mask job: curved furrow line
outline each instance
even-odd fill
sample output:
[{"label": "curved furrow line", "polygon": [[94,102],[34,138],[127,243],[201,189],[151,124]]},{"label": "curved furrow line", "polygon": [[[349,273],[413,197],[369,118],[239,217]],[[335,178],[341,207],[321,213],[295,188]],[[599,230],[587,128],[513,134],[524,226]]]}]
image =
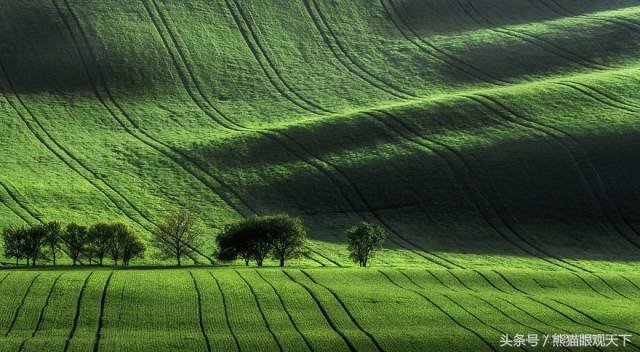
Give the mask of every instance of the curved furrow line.
[{"label": "curved furrow line", "polygon": [[[320,115],[329,114],[333,112],[311,101],[300,94],[285,80],[275,64],[268,55],[266,50],[252,26],[248,17],[237,0],[231,0],[233,4],[228,0],[224,0],[228,9],[232,16],[247,45],[272,85],[282,96],[286,98],[295,105],[313,114]],[[266,60],[266,66],[261,59],[262,56]],[[275,79],[268,69],[269,67],[274,75],[275,73]],[[279,81],[284,87],[284,88],[277,84]]]},{"label": "curved furrow line", "polygon": [[514,322],[515,323],[533,331],[535,331],[541,334],[544,334],[544,332],[535,327],[532,326],[521,322],[505,312],[490,301],[478,295],[474,294],[468,294],[471,296],[483,302],[499,313],[501,315]]},{"label": "curved furrow line", "polygon": [[8,273],[4,275],[0,280],[0,287],[4,281],[12,274],[10,273]]},{"label": "curved furrow line", "polygon": [[[480,68],[457,57],[449,53],[423,38],[412,28],[402,15],[400,11],[393,0],[379,0],[389,18],[397,29],[405,39],[429,56],[466,74],[488,84],[504,86],[516,83],[505,80],[496,77],[486,72]],[[392,12],[396,14],[398,20],[395,19]],[[386,1],[388,1],[390,6],[387,6]],[[402,28],[403,26],[408,30]]]},{"label": "curved furrow line", "polygon": [[212,277],[216,284],[217,288],[221,295],[223,305],[225,314],[225,322],[228,329],[234,341],[236,347],[236,351],[241,351],[241,350],[238,338],[232,328],[230,323],[229,316],[228,306],[226,302],[226,297],[219,282],[219,281],[215,275],[213,275],[212,271],[208,271],[209,275]]},{"label": "curved furrow line", "polygon": [[617,104],[621,105],[620,109],[626,109],[630,112],[636,113],[640,111],[640,105],[630,102],[626,101],[622,99],[609,94],[605,92],[600,89],[582,82],[572,81],[566,81],[562,82],[572,84],[575,86],[580,86],[587,90],[591,91],[595,95],[600,96],[601,98]]},{"label": "curved furrow line", "polygon": [[[519,291],[523,293],[524,297],[538,304],[543,306],[552,311],[562,316],[573,323],[580,326],[588,328],[594,328],[593,326],[587,325],[579,322],[574,319],[561,311],[546,303],[535,298],[531,295],[519,289],[517,289],[515,285],[511,285]],[[565,330],[558,327],[545,322],[534,316],[510,301],[506,299],[501,297],[497,297],[519,310],[524,312],[531,317],[536,320],[548,326],[559,330],[560,331]],[[607,333],[606,331],[596,328],[596,330]],[[513,297],[513,293],[509,295]],[[502,277],[506,280],[507,282],[506,277]]]},{"label": "curved furrow line", "polygon": [[[238,194],[218,177],[212,174],[199,165],[195,160],[164,142],[158,140],[143,129],[136,122],[115,99],[109,88],[103,71],[94,52],[87,35],[78,17],[67,0],[63,0],[84,44],[89,59],[83,53],[83,47],[77,38],[69,22],[55,0],[51,0],[72,39],[76,53],[82,64],[86,76],[94,94],[100,103],[124,131],[140,142],[166,157],[218,196],[224,202],[238,213],[243,214],[242,210],[230,200],[229,196],[214,187],[211,183],[216,183],[234,196]],[[134,209],[150,223],[157,226],[149,217],[137,208]],[[210,257],[195,248],[190,248],[211,262],[214,262]],[[92,60],[97,72],[92,73],[88,64],[88,60]],[[103,88],[106,98],[100,93],[99,86]],[[235,197],[245,206],[242,199]],[[204,176],[197,173],[202,172]]]},{"label": "curved furrow line", "polygon": [[41,275],[41,273],[39,273],[33,277],[23,295],[19,304],[16,308],[15,312],[14,312],[12,320],[9,326],[4,335],[5,338],[10,334],[17,320],[19,314],[21,310],[24,305],[26,299],[31,290],[32,287],[35,282]]},{"label": "curved furrow line", "polygon": [[62,273],[60,273],[54,280],[54,281],[48,292],[45,302],[40,311],[37,322],[36,326],[31,335],[33,339],[37,333],[40,329],[44,316],[45,311],[49,304],[50,299],[58,281],[62,275]]},{"label": "curved furrow line", "polygon": [[[0,203],[1,203],[6,206],[9,210],[19,218],[24,221],[27,225],[32,226],[33,224],[26,216],[13,207],[8,204],[6,200],[1,197],[0,198]],[[24,210],[26,210],[24,208],[20,206],[20,203],[17,203],[15,198],[11,197],[11,195],[10,194],[10,198]],[[4,189],[6,191],[7,189],[5,185],[1,182],[0,183],[0,188]],[[9,194],[11,193],[7,192],[5,193]]]},{"label": "curved furrow line", "polygon": [[[232,120],[215,107],[205,94],[190,65],[176,36],[169,26],[168,19],[163,14],[155,1],[152,3],[158,14],[159,20],[157,19],[147,1],[143,1],[144,6],[150,19],[177,71],[184,88],[192,100],[204,114],[221,127],[232,132],[261,132],[248,129],[244,126],[240,125]],[[250,206],[242,197],[236,195],[248,208],[251,212],[256,213],[255,209]],[[165,28],[171,40],[169,41],[163,33],[161,27]],[[288,147],[284,145],[278,140],[275,141],[289,151],[293,153]],[[334,262],[317,251],[318,255],[331,262]],[[172,42],[176,53],[171,50]],[[275,138],[267,134],[270,138],[275,139]],[[195,93],[191,86],[195,88]],[[245,214],[240,215],[245,216]]]},{"label": "curved furrow line", "polygon": [[[351,56],[337,35],[333,30],[324,14],[322,13],[316,0],[302,0],[307,13],[311,19],[317,32],[319,32],[325,44],[343,67],[353,74],[366,82],[371,86],[400,99],[407,99],[416,98],[416,95],[396,86],[372,73],[363,65]],[[340,56],[339,52],[343,53]],[[313,9],[311,3],[313,4]]]},{"label": "curved furrow line", "polygon": [[505,291],[493,283],[487,276],[476,270],[472,270],[477,274],[486,282],[493,288],[498,291],[505,294],[512,294],[512,293]]},{"label": "curved furrow line", "polygon": [[113,270],[109,275],[104,285],[100,303],[99,317],[98,322],[98,326],[96,332],[93,348],[93,352],[98,352],[100,340],[102,336],[102,328],[104,324],[104,315],[106,299],[106,295],[108,287],[114,273]]},{"label": "curved furrow line", "polygon": [[552,6],[545,0],[540,0],[541,4],[548,9],[553,12],[561,16],[578,17],[588,19],[596,20],[616,25],[630,30],[637,33],[640,33],[640,25],[626,19],[618,17],[612,17],[612,18],[594,15],[592,14],[585,14],[581,15],[574,12],[570,10],[554,0],[548,0],[557,7],[557,9]]},{"label": "curved furrow line", "polygon": [[542,320],[534,315],[533,315],[525,309],[522,308],[517,305],[506,299],[501,297],[496,297],[501,300],[528,316],[545,326],[555,329],[559,332],[569,332],[565,329],[551,324]]},{"label": "curved furrow line", "polygon": [[[402,238],[396,231],[391,228],[373,211],[371,206],[366,203],[366,200],[353,181],[349,179],[347,175],[335,165],[315,155],[299,142],[285,133],[281,131],[254,129],[244,126],[226,117],[222,117],[228,122],[219,124],[224,128],[235,131],[256,132],[273,140],[289,152],[306,164],[316,169],[329,179],[356,214],[364,220],[369,220],[357,211],[358,208],[353,202],[348,193],[337,179],[333,175],[331,171],[332,169],[342,177],[347,185],[366,206],[368,208],[368,212],[393,233]],[[187,91],[191,91],[189,87],[189,81],[193,82],[197,82],[195,75],[189,71],[189,77],[183,72],[180,64],[177,60],[176,55],[171,54],[174,65],[178,71],[182,72],[181,77],[183,77],[183,86]],[[157,32],[163,40],[166,49],[171,53],[169,43],[164,36],[159,23],[155,19],[153,12],[145,0],[145,7],[155,26]],[[189,96],[191,96],[204,113],[219,121],[214,115],[216,114],[221,115],[221,112],[211,106],[215,110],[215,114],[198,102],[199,100],[192,91]],[[404,246],[394,239],[389,240],[436,264],[444,266],[436,260],[424,254]],[[303,152],[295,150],[287,143],[281,139],[285,139]],[[165,18],[163,23],[168,32],[171,33]],[[179,56],[183,59],[182,65],[188,66],[183,54]],[[170,34],[174,41],[177,42],[176,35]],[[181,48],[176,45],[175,49],[181,53]],[[204,93],[199,91],[202,99],[205,99]],[[156,4],[156,11],[161,13],[159,9]],[[310,155],[311,159],[307,158],[304,154]]]},{"label": "curved furrow line", "polygon": [[576,273],[573,273],[576,277],[580,279],[586,286],[598,295],[610,300],[614,299],[609,296],[602,293],[594,287],[585,279],[581,276]]},{"label": "curved furrow line", "polygon": [[610,289],[617,294],[622,297],[628,300],[632,300],[631,298],[627,296],[622,293],[607,281],[603,278],[595,273],[590,274],[594,276],[597,278],[603,283]]},{"label": "curved furrow line", "polygon": [[[42,222],[41,215],[37,213],[24,204],[10,188],[4,183],[0,180],[0,188],[3,188],[5,191],[14,202],[31,217],[38,222]],[[32,226],[32,222],[31,222],[21,215],[17,211],[10,207],[4,202],[8,207],[17,215],[28,224]]]},{"label": "curved furrow line", "polygon": [[[576,320],[563,312],[544,302],[540,300],[529,294],[524,294],[524,297],[557,313],[573,323],[587,328],[591,328],[606,333],[611,333],[593,326],[582,323]],[[501,297],[501,299],[511,304],[512,306],[517,307],[517,305],[515,305],[509,301]],[[555,301],[555,299],[551,298],[550,299]],[[549,324],[544,323],[547,325]],[[562,302],[557,302],[560,303]]]},{"label": "curved furrow line", "polygon": [[[44,224],[42,217],[37,211],[35,211],[28,206],[21,200],[17,196],[8,186],[0,181],[0,188],[4,189],[13,201],[32,218],[35,219],[35,223],[27,218],[0,198],[0,203],[4,204],[8,208],[15,214],[23,220],[27,225],[32,226],[36,223]],[[58,246],[57,248],[69,257],[71,257],[70,253],[62,246]],[[77,261],[82,265],[82,261]],[[60,239],[64,242],[67,242],[63,239]]]},{"label": "curved furrow line", "polygon": [[340,336],[348,347],[351,352],[355,352],[356,348],[343,332],[337,327],[335,323],[330,317],[328,313],[319,300],[316,296],[314,292],[305,285],[296,280],[292,275],[285,270],[281,271],[292,281],[304,289],[310,296],[317,306],[321,312],[326,321],[331,327],[334,332]]},{"label": "curved furrow line", "polygon": [[586,96],[604,105],[627,112],[637,114],[639,110],[630,106],[627,106],[627,104],[613,99],[605,95],[595,91],[595,90],[585,84],[577,82],[569,81],[555,82],[554,84],[564,87],[567,87],[573,90],[577,91]]},{"label": "curved furrow line", "polygon": [[[621,275],[621,278],[630,283],[633,287],[639,291],[640,291],[640,286],[625,276]],[[1,280],[0,282],[1,284]]]},{"label": "curved furrow line", "polygon": [[[176,36],[172,31],[169,25],[168,20],[160,9],[157,3],[152,0],[152,3],[158,14],[159,22],[146,0],[142,2],[146,11],[162,41],[164,46],[174,65],[177,71],[185,90],[199,109],[213,121],[225,129],[234,132],[254,132],[232,120],[215,107],[205,94],[190,65]],[[219,183],[229,190],[251,213],[257,213],[257,211],[231,187],[227,185],[220,179]],[[316,251],[314,253],[328,261],[341,266],[331,259]],[[171,40],[171,42],[165,37],[161,29],[161,25],[165,28]],[[246,217],[248,213],[236,210],[240,216]],[[306,257],[324,266],[324,264],[309,256]],[[170,42],[175,47],[176,53],[172,52]],[[190,88],[192,84],[195,89],[197,94]],[[186,72],[179,63],[181,61]],[[198,165],[197,161],[193,161],[194,164]]]},{"label": "curved furrow line", "polygon": [[[636,335],[637,337],[640,333],[631,329],[603,322],[595,318],[589,314],[567,303],[551,298],[555,302],[570,309],[571,310],[585,317],[592,322],[606,327],[615,329]],[[640,350],[640,346],[634,344],[630,342],[628,343],[630,344]]]},{"label": "curved furrow line", "polygon": [[[506,332],[501,330],[490,324],[473,313],[461,304],[460,304],[455,300],[445,294],[440,294],[456,306],[478,321],[483,325],[492,330],[497,332],[499,334],[506,334]],[[526,351],[522,346],[521,349],[525,350]]]},{"label": "curved furrow line", "polygon": [[[467,0],[455,0],[464,13],[479,25],[493,32],[503,34],[512,37],[518,38],[541,49],[564,59],[568,61],[590,69],[599,70],[608,70],[616,67],[599,63],[588,58],[584,57],[565,48],[560,47],[547,40],[522,31],[517,31],[512,29],[502,28],[498,26],[483,15],[472,3]],[[471,13],[470,8],[476,15]]]},{"label": "curved furrow line", "polygon": [[[328,261],[338,267],[342,267],[342,265],[336,261],[333,260],[319,253],[319,252],[308,246],[304,248],[311,253],[315,254]],[[317,263],[322,267],[326,267],[326,264],[310,256],[309,254],[305,253],[304,255],[306,258],[311,260]]]},{"label": "curved furrow line", "polygon": [[300,270],[300,272],[316,285],[321,287],[328,291],[335,299],[340,305],[347,314],[356,327],[371,340],[376,347],[378,351],[383,352],[385,351],[375,337],[361,326],[360,324],[355,318],[342,299],[338,296],[336,292],[327,286],[320,283],[316,280],[304,270]]},{"label": "curved furrow line", "polygon": [[63,352],[68,352],[69,345],[74,336],[77,329],[78,322],[80,314],[81,304],[84,294],[86,288],[89,281],[94,272],[92,270],[85,279],[80,291],[76,305],[73,323],[68,337],[66,338],[64,347]]},{"label": "curved furrow line", "polygon": [[202,302],[201,293],[195,278],[191,271],[188,271],[189,274],[193,282],[196,293],[197,298],[198,314],[199,325],[201,333],[205,341],[207,347],[207,351],[210,352],[212,351],[210,341],[205,329],[203,321],[202,306]]},{"label": "curved furrow line", "polygon": [[304,335],[295,322],[284,302],[283,298],[277,290],[275,286],[262,275],[259,270],[254,270],[257,275],[266,283],[270,286],[272,290],[277,297],[283,309],[287,316],[289,321],[292,325],[298,334],[303,340],[308,350],[313,352],[313,349],[307,337]]},{"label": "curved furrow line", "polygon": [[[599,208],[603,212],[609,223],[618,234],[633,246],[640,249],[640,245],[633,240],[626,232],[624,228],[629,225],[619,223],[622,216],[617,205],[612,199],[609,194],[597,168],[590,159],[586,151],[571,134],[552,126],[526,117],[514,111],[493,97],[483,94],[465,95],[465,97],[478,103],[491,111],[499,117],[516,124],[539,132],[551,138],[565,150],[579,174],[584,186]],[[497,106],[505,112],[501,111],[492,105]],[[628,228],[628,230],[635,232],[633,228]]]},{"label": "curved furrow line", "polygon": [[[447,270],[447,273],[453,277],[461,286],[468,290],[472,292],[477,292],[477,290],[473,289],[470,287],[453,272],[449,270]],[[477,271],[476,272],[478,271],[474,269],[473,271]]]},{"label": "curved furrow line", "polygon": [[519,288],[515,285],[504,275],[498,271],[497,270],[493,270],[494,274],[495,273],[502,278],[503,282],[504,281],[512,288],[516,291],[521,293],[525,295],[530,295],[527,292]]},{"label": "curved furrow line", "polygon": [[255,291],[253,287],[244,276],[242,276],[238,270],[234,270],[234,271],[248,287],[254,299],[254,301],[268,330],[271,335],[276,343],[280,351],[283,352],[284,350],[281,343],[271,327],[267,319],[261,304]]},{"label": "curved furrow line", "polygon": [[[171,160],[218,196],[239,214],[244,214],[243,210],[233,203],[227,195],[213,186],[206,178],[210,178],[227,192],[232,194],[242,205],[250,211],[254,211],[239,195],[235,190],[214,174],[208,171],[192,158],[179,150],[162,141],[157,139],[143,129],[117,101],[113,95],[107,83],[104,72],[98,62],[97,57],[86,32],[79,19],[67,0],[63,0],[79,32],[90,60],[96,65],[97,80],[91,73],[81,48],[83,47],[76,38],[70,24],[66,19],[62,11],[58,6],[55,0],[52,0],[71,37],[78,55],[83,65],[85,73],[96,97],[123,129],[133,137]],[[106,95],[106,99],[100,94],[99,85],[101,85]],[[119,117],[117,113],[123,116],[126,122]],[[197,175],[198,171],[207,176]]]},{"label": "curved furrow line", "polygon": [[[152,231],[148,227],[137,219],[133,218],[115,198],[106,191],[103,187],[107,188],[121,197],[126,200],[119,192],[111,187],[98,175],[72,154],[63,146],[53,138],[51,134],[46,130],[17,93],[11,81],[3,64],[0,59],[0,69],[13,94],[18,101],[19,105],[9,98],[3,86],[2,94],[9,104],[18,115],[27,128],[39,142],[62,162],[106,197],[126,216],[141,227],[148,231]],[[88,176],[80,170],[86,171],[90,176]],[[99,186],[101,182],[106,186]],[[31,119],[27,118],[27,113]],[[26,115],[22,110],[26,111]]]},{"label": "curved furrow line", "polygon": [[[392,119],[411,134],[418,138],[418,141],[408,137],[406,139],[422,146],[435,154],[441,160],[446,164],[448,169],[452,171],[457,179],[457,183],[462,185],[466,194],[470,195],[473,205],[488,225],[507,242],[526,253],[556,266],[559,266],[567,270],[571,270],[575,265],[567,263],[561,260],[559,262],[543,257],[547,253],[541,252],[520,234],[516,230],[510,223],[507,215],[508,211],[500,201],[500,206],[482,191],[480,184],[480,179],[479,175],[470,164],[466,158],[458,151],[444,143],[421,135],[417,128],[413,126],[387,111],[381,110],[374,110]],[[501,227],[505,227],[509,232],[514,234],[521,241],[525,243],[525,246],[514,241]],[[462,166],[460,170],[447,156],[447,154],[452,155]],[[499,199],[497,192],[493,187],[494,198]],[[406,135],[392,127],[401,136]],[[497,225],[494,219],[498,219]],[[542,255],[535,253],[537,252],[542,253]],[[525,247],[530,246],[532,249]]]},{"label": "curved furrow line", "polygon": [[444,287],[447,289],[452,290],[453,290],[453,288],[444,283],[441,279],[430,270],[427,269],[426,272]]},{"label": "curved furrow line", "polygon": [[399,284],[395,281],[383,271],[379,270],[378,272],[380,273],[389,281],[395,286],[403,290],[411,292],[423,298],[438,310],[446,316],[458,326],[463,329],[473,334],[479,339],[492,351],[497,352],[497,349],[490,343],[480,334],[473,329],[461,323],[448,312],[441,307],[437,304],[429,297],[418,290],[407,288]]}]

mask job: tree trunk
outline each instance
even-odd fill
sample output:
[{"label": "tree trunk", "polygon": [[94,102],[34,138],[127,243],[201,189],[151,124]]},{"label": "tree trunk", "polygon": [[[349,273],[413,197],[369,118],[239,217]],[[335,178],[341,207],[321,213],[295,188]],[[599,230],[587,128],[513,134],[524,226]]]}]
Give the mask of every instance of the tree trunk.
[{"label": "tree trunk", "polygon": [[53,265],[55,268],[56,264],[56,255],[55,246],[52,246],[51,249],[52,249],[53,259]]},{"label": "tree trunk", "polygon": [[27,266],[30,266],[30,260],[27,256],[26,260],[27,262]]},{"label": "tree trunk", "polygon": [[103,264],[103,256],[100,256],[99,259],[99,265],[102,266]]},{"label": "tree trunk", "polygon": [[283,257],[280,258],[280,262],[279,266],[281,267],[284,267],[285,265],[285,258]]},{"label": "tree trunk", "polygon": [[37,255],[33,255],[35,256],[32,258],[32,266],[35,267],[36,265],[36,261]]},{"label": "tree trunk", "polygon": [[246,258],[244,259],[245,265],[245,266],[249,266],[249,263],[250,259]]},{"label": "tree trunk", "polygon": [[74,256],[73,261],[73,266],[76,266],[76,259]]},{"label": "tree trunk", "polygon": [[181,256],[179,255],[177,255],[177,260],[178,266],[181,266]]}]

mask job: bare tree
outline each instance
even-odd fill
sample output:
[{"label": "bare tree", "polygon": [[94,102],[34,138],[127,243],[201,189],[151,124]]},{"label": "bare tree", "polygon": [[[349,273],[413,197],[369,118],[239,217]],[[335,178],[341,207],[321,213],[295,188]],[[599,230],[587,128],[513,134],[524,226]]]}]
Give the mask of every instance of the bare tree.
[{"label": "bare tree", "polygon": [[200,234],[194,230],[195,219],[188,213],[180,211],[168,215],[153,233],[151,244],[159,250],[159,256],[165,259],[176,258],[178,266],[181,266],[183,257],[188,256],[192,256],[200,243]]}]

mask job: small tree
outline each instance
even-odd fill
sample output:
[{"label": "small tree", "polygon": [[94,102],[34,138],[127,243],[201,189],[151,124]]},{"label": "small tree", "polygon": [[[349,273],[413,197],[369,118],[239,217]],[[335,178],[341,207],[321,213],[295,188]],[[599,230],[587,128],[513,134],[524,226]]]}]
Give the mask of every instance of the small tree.
[{"label": "small tree", "polygon": [[93,253],[93,257],[97,258],[99,265],[103,265],[103,261],[105,257],[108,253],[111,245],[111,241],[115,234],[114,235],[115,226],[108,224],[102,223],[98,223],[91,226],[88,231],[88,235],[90,240],[90,246]]},{"label": "small tree", "polygon": [[43,254],[42,249],[46,242],[48,235],[48,228],[44,225],[36,225],[27,229],[23,232],[24,238],[24,245],[23,250],[25,251],[24,255],[29,259],[30,257],[32,266],[36,266],[36,261],[40,258],[44,258]]},{"label": "small tree", "polygon": [[348,248],[350,252],[350,258],[362,267],[366,267],[370,258],[372,257],[375,251],[381,249],[386,238],[386,233],[381,227],[365,222],[359,226],[355,226],[345,232],[348,239]]},{"label": "small tree", "polygon": [[200,234],[194,230],[195,219],[189,214],[183,211],[169,214],[153,233],[151,244],[159,250],[159,256],[166,259],[171,258],[176,258],[178,266],[181,266],[181,261],[184,256],[192,256],[195,248],[200,245]]},{"label": "small tree", "polygon": [[5,229],[4,229],[2,234],[3,240],[3,245],[4,253],[5,257],[10,258],[16,258],[16,265],[18,265],[20,259],[26,258],[25,242],[26,234],[25,234],[27,230],[23,227],[10,227]]},{"label": "small tree", "polygon": [[297,258],[304,254],[306,245],[306,230],[302,221],[300,218],[293,218],[286,214],[278,214],[280,215],[269,216],[264,218],[268,237],[270,238],[272,255],[279,260],[280,267],[284,267],[286,259]]},{"label": "small tree", "polygon": [[141,239],[131,230],[127,227],[128,231],[120,233],[119,237],[122,242],[122,257],[123,265],[128,266],[131,260],[137,258],[144,258],[145,246]]},{"label": "small tree", "polygon": [[124,256],[124,250],[125,238],[130,230],[125,224],[119,223],[109,224],[112,234],[109,239],[108,244],[108,253],[111,258],[114,262],[115,266],[119,265],[118,264],[118,260]]},{"label": "small tree", "polygon": [[50,222],[44,225],[46,231],[46,236],[45,243],[49,246],[49,250],[52,256],[53,266],[56,266],[57,252],[59,248],[59,243],[61,239],[62,233],[62,227],[60,223],[56,222]]},{"label": "small tree", "polygon": [[68,251],[68,255],[71,257],[74,267],[81,256],[85,253],[86,249],[89,244],[89,240],[86,227],[73,223],[67,225],[61,237]]}]

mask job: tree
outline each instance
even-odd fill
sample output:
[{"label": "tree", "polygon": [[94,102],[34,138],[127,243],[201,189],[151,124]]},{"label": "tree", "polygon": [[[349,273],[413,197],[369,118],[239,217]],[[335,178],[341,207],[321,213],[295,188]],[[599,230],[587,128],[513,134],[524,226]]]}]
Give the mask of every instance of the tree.
[{"label": "tree", "polygon": [[16,265],[18,265],[20,259],[26,258],[25,253],[26,253],[25,248],[26,229],[23,227],[11,227],[4,229],[2,234],[3,240],[4,256],[8,258],[16,258]]},{"label": "tree", "polygon": [[74,266],[85,252],[89,243],[89,239],[86,227],[73,223],[67,225],[61,237],[67,250],[68,250],[68,254],[71,258]]},{"label": "tree", "polygon": [[245,265],[248,265],[250,260],[253,258],[258,266],[262,266],[265,259],[272,247],[271,243],[265,223],[261,217],[256,216],[252,216],[241,221],[226,226],[224,232],[217,238],[218,250],[215,256],[222,261],[235,261],[238,257],[244,260]]},{"label": "tree", "polygon": [[109,251],[111,244],[111,239],[115,236],[114,231],[116,227],[111,224],[102,223],[98,223],[91,226],[88,231],[88,234],[90,241],[91,252],[93,253],[93,257],[97,257],[99,265],[103,265],[103,261],[105,257]]},{"label": "tree", "polygon": [[24,237],[23,240],[23,245],[24,254],[28,260],[31,259],[31,265],[36,266],[37,259],[45,257],[43,256],[42,249],[46,242],[48,234],[48,228],[44,225],[40,224],[31,227],[27,229],[23,232]]},{"label": "tree", "polygon": [[44,225],[46,231],[46,236],[45,241],[49,247],[49,251],[51,252],[52,258],[53,266],[56,266],[56,255],[59,247],[59,243],[61,239],[62,233],[62,227],[60,223],[56,222],[50,222]]},{"label": "tree", "polygon": [[271,243],[271,249],[273,257],[279,260],[280,267],[284,267],[286,259],[298,258],[305,253],[306,241],[306,230],[302,221],[300,218],[293,218],[286,214],[278,214],[280,215],[267,216],[262,219]]},{"label": "tree", "polygon": [[123,224],[118,224],[117,229],[115,233],[115,237],[120,243],[122,258],[123,265],[128,266],[131,260],[137,258],[144,258],[145,246],[141,239],[135,234],[131,228]]},{"label": "tree", "polygon": [[365,222],[360,225],[353,227],[346,231],[346,235],[348,239],[348,248],[350,252],[350,258],[362,267],[366,267],[370,258],[373,256],[374,252],[382,248],[384,242],[387,237],[385,231],[381,227]]},{"label": "tree", "polygon": [[224,232],[215,239],[218,245],[218,250],[215,254],[216,258],[221,261],[226,262],[234,261],[239,257],[243,260],[246,266],[248,266],[250,260],[254,257],[250,242],[247,236],[245,236],[241,228],[241,223],[226,225]]},{"label": "tree", "polygon": [[166,259],[171,258],[176,258],[178,266],[181,266],[181,261],[184,256],[192,256],[195,250],[200,244],[200,234],[194,230],[195,219],[190,214],[180,211],[168,215],[153,233],[151,244],[159,250],[159,256]]},{"label": "tree", "polygon": [[124,256],[124,250],[125,238],[127,234],[130,230],[125,224],[119,223],[109,224],[112,234],[109,239],[108,244],[108,253],[116,266],[118,265],[118,260]]}]

